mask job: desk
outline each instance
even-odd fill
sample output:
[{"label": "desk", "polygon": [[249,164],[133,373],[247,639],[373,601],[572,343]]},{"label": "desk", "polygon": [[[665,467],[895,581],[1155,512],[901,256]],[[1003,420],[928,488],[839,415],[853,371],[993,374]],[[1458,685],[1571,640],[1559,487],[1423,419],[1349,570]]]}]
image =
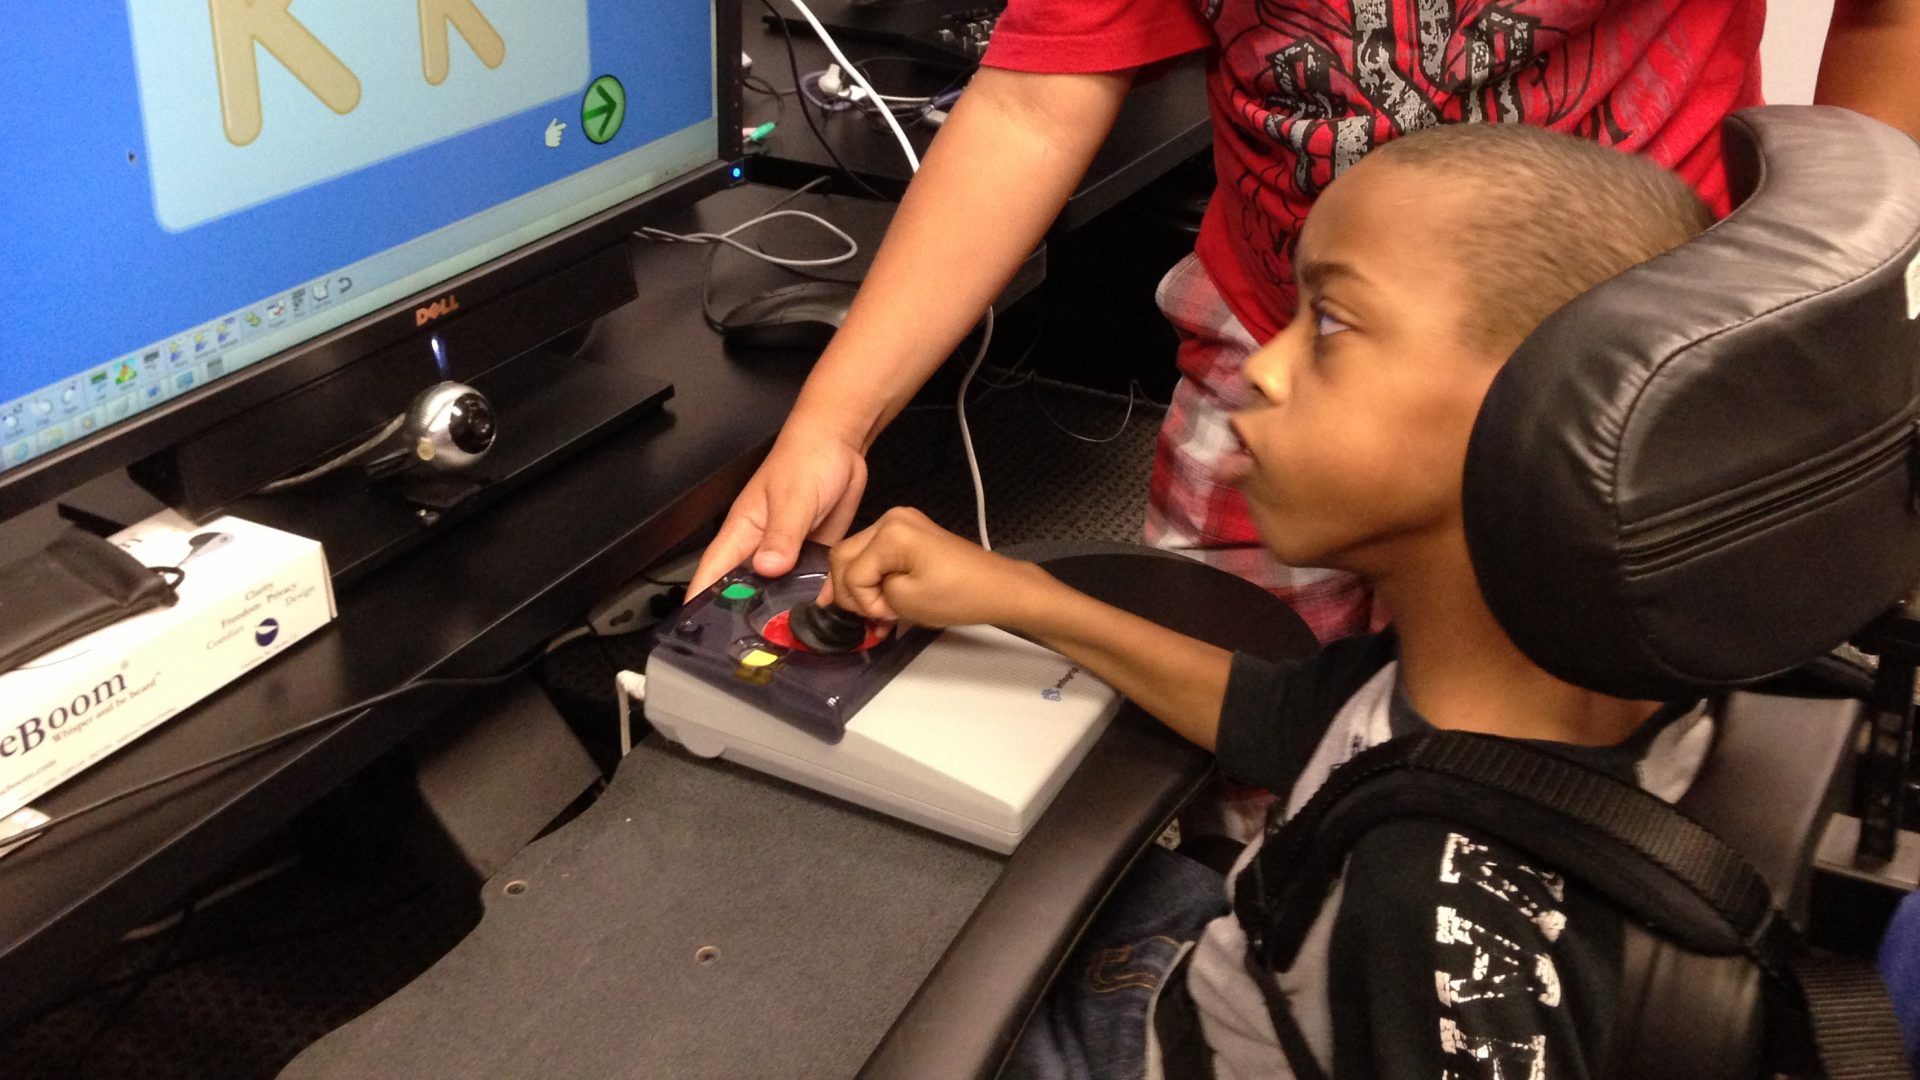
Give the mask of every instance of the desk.
[{"label": "desk", "polygon": [[[795,361],[731,359],[698,314],[702,248],[635,242],[632,252],[641,297],[605,318],[584,362],[641,363],[676,385],[666,410],[615,433],[500,503],[340,592],[338,622],[34,804],[54,815],[418,679],[496,673],[576,621],[591,604],[727,508],[782,424],[808,368]],[[0,859],[0,1024],[57,995],[99,952],[421,728],[454,698],[426,693],[369,711],[211,775],[183,780],[99,812]],[[720,193],[665,225],[680,230],[719,229],[753,216],[781,194],[749,185]],[[795,204],[839,222],[871,252],[892,209],[867,200],[805,196]],[[786,274],[722,253],[715,299],[723,303],[789,280]],[[1044,254],[1028,261],[1002,301],[1034,287],[1043,272]],[[780,233],[776,224],[770,243],[837,244],[812,232]]]},{"label": "desk", "polygon": [[[1056,230],[1074,230],[1210,146],[1211,130],[1204,79],[1207,56],[1196,51],[1143,71],[1126,101],[1112,131],[1055,223]],[[866,112],[848,111],[814,119],[841,160],[876,190],[897,196],[912,175],[894,137]],[[756,164],[756,178],[788,187],[838,170],[798,113],[801,103],[788,95],[779,129],[767,142],[767,156]],[[784,90],[793,84],[781,31],[767,26],[758,0],[744,0],[742,20],[743,48],[754,60],[753,73]],[[890,64],[878,66],[871,77],[882,93],[929,93],[942,89],[954,76],[930,65]],[[824,46],[810,34],[794,33],[793,42],[801,73],[822,70],[832,61]],[[780,115],[773,101],[760,93],[744,93],[744,123],[750,128]],[[857,62],[893,53],[886,47],[850,39],[838,42],[849,58]],[[920,126],[906,129],[917,153],[924,153],[937,129]]]}]

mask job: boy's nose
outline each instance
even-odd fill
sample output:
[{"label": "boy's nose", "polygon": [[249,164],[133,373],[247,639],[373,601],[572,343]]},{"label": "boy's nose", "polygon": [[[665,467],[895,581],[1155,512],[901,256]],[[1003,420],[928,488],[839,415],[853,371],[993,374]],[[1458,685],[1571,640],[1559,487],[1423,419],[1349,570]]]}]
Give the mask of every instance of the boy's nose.
[{"label": "boy's nose", "polygon": [[1291,367],[1285,354],[1284,333],[1254,353],[1245,364],[1243,376],[1251,387],[1270,404],[1279,404],[1285,401],[1290,389]]}]

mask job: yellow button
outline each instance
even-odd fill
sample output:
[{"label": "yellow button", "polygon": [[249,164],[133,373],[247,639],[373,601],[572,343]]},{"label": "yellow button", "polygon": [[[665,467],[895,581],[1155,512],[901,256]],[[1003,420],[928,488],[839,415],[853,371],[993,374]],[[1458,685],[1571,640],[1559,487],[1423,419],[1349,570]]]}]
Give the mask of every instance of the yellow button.
[{"label": "yellow button", "polygon": [[739,661],[742,666],[753,668],[760,668],[770,666],[780,659],[778,655],[761,649],[752,649],[742,656]]}]

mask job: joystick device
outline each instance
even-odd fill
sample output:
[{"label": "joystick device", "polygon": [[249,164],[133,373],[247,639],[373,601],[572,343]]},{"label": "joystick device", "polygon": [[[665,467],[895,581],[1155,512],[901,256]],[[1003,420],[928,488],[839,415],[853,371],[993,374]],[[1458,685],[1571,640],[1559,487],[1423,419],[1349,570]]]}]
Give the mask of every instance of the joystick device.
[{"label": "joystick device", "polygon": [[814,604],[827,577],[826,548],[808,543],[788,576],[767,580],[743,565],[688,603],[647,660],[644,710],[654,729],[696,755],[726,759],[1004,853],[1012,851],[1092,745],[1119,704],[1115,692],[1059,654],[994,628],[911,629],[896,635],[841,608]]},{"label": "joystick device", "polygon": [[772,716],[788,722],[829,743],[839,742],[849,720],[936,636],[931,630],[911,630],[894,638],[851,611],[814,604],[828,576],[825,547],[805,545],[794,570],[780,579],[767,579],[744,567],[728,574],[682,608],[676,623],[662,635],[655,653],[675,667]]}]

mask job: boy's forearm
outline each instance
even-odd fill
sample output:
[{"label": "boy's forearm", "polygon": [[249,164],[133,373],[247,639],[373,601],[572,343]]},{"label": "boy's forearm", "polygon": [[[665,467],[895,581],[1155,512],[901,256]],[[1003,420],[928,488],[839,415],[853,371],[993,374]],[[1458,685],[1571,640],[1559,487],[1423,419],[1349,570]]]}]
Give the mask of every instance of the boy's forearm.
[{"label": "boy's forearm", "polygon": [[796,421],[824,426],[846,442],[866,447],[965,335],[1044,235],[1106,136],[1131,84],[1131,73],[1038,76],[982,68],[956,106],[908,191],[844,324],[810,376],[794,409]]},{"label": "boy's forearm", "polygon": [[1004,627],[1031,637],[1074,660],[1189,741],[1213,751],[1232,661],[1230,652],[1176,632],[1089,597],[1040,572],[1036,587],[1023,591]]}]

